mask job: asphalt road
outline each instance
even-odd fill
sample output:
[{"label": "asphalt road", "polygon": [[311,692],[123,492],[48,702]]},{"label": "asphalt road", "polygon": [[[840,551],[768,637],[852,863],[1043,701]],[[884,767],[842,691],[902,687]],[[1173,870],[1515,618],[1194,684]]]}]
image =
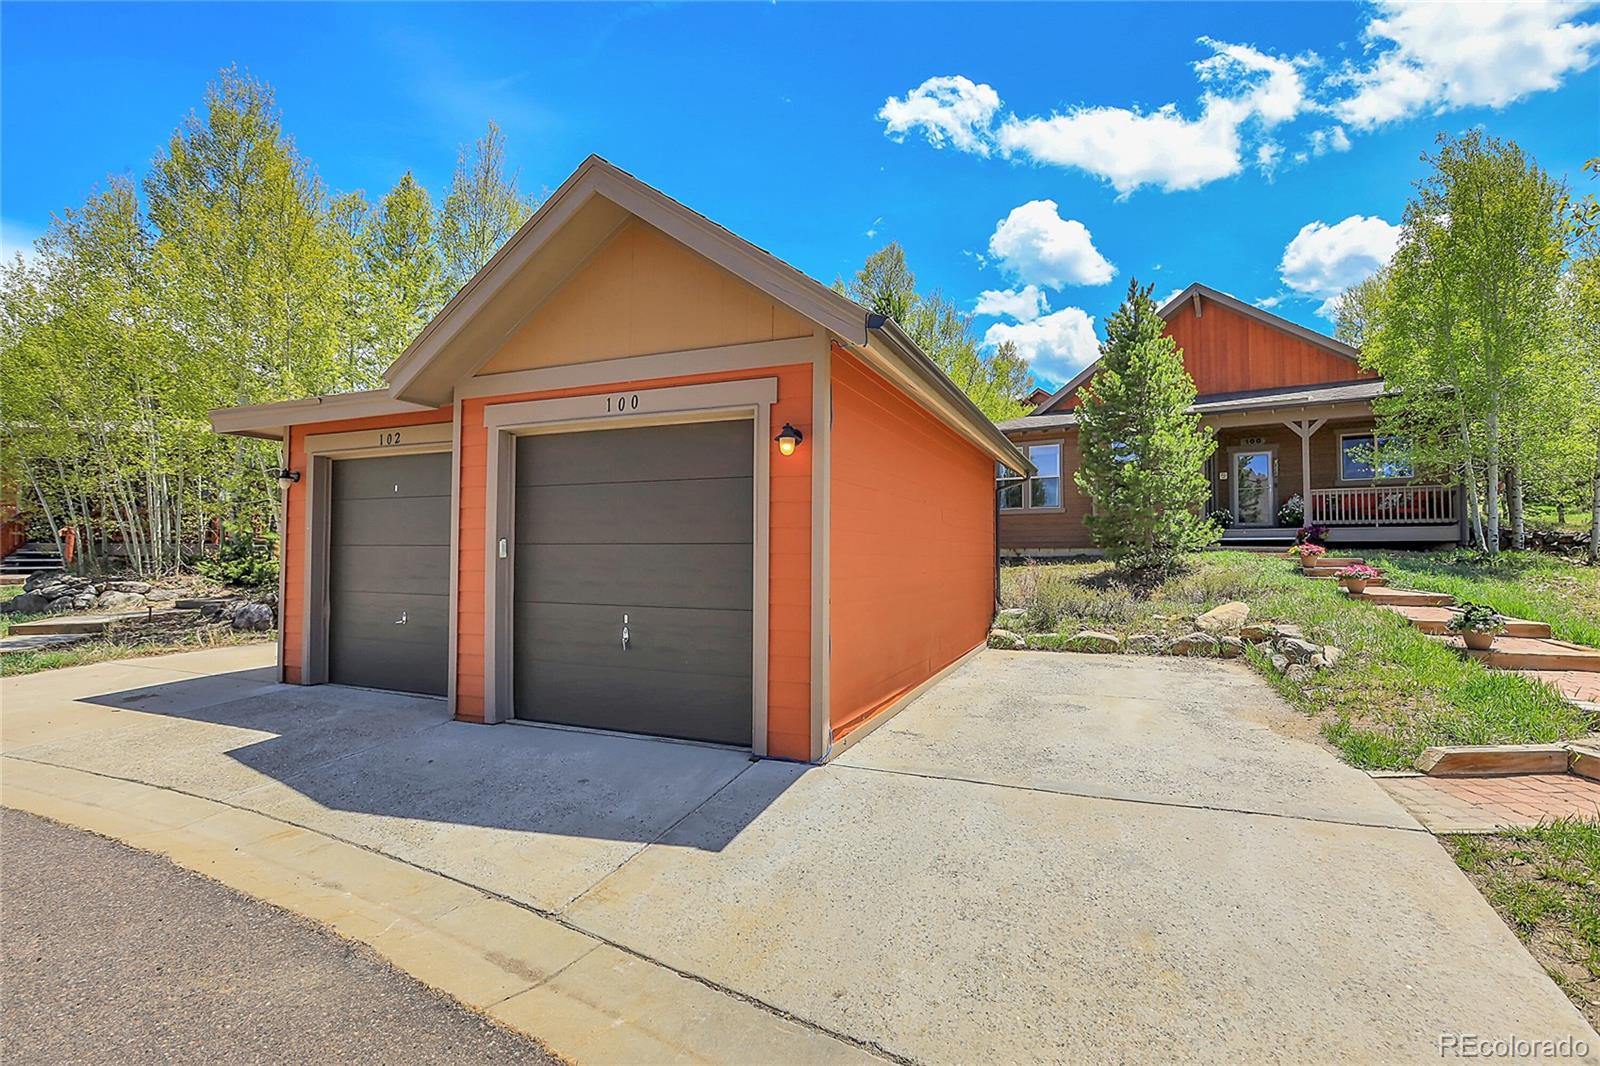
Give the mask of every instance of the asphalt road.
[{"label": "asphalt road", "polygon": [[397,970],[371,952],[286,911],[256,901],[150,855],[94,835],[9,810],[0,813],[0,1057],[10,1066],[32,1063],[300,1062],[305,1063],[560,1063],[540,1046],[489,1022]]}]

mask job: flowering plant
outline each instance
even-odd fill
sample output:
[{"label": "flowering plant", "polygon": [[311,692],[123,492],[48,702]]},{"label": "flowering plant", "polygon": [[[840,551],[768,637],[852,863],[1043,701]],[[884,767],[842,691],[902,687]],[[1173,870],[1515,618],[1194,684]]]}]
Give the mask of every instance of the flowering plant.
[{"label": "flowering plant", "polygon": [[1319,524],[1311,524],[1301,528],[1297,534],[1297,542],[1304,543],[1325,544],[1329,530],[1327,526]]},{"label": "flowering plant", "polygon": [[1327,549],[1321,545],[1309,542],[1302,542],[1291,547],[1288,551],[1289,555],[1298,557],[1304,562],[1311,561],[1325,554]]},{"label": "flowering plant", "polygon": [[1335,575],[1339,580],[1348,580],[1369,581],[1382,576],[1379,570],[1369,565],[1363,564],[1355,564],[1338,569]]},{"label": "flowering plant", "polygon": [[1505,626],[1504,618],[1490,606],[1470,603],[1462,603],[1445,624],[1450,632],[1470,632],[1495,634],[1504,630]]}]

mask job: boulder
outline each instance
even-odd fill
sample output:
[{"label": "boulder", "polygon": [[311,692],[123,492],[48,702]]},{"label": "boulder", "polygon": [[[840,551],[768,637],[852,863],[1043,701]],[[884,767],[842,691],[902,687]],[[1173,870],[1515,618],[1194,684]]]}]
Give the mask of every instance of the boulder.
[{"label": "boulder", "polygon": [[1287,623],[1277,623],[1275,626],[1275,635],[1280,636],[1298,639],[1303,639],[1304,635],[1303,630],[1298,625]]},{"label": "boulder", "polygon": [[1216,635],[1237,632],[1248,617],[1250,609],[1248,604],[1238,601],[1232,601],[1220,605],[1200,615],[1196,620],[1196,625],[1199,630]]},{"label": "boulder", "polygon": [[1173,639],[1167,643],[1164,650],[1166,654],[1185,656],[1215,656],[1219,651],[1220,643],[1216,637],[1208,633],[1196,631]]},{"label": "boulder", "polygon": [[1269,655],[1269,660],[1274,670],[1281,674],[1286,672],[1290,664],[1288,658],[1279,653],[1274,652]]},{"label": "boulder", "polygon": [[1135,654],[1147,654],[1154,655],[1159,654],[1164,650],[1166,641],[1161,636],[1152,634],[1137,634],[1128,638],[1124,646],[1127,652]]},{"label": "boulder", "polygon": [[1314,656],[1320,655],[1322,650],[1321,646],[1301,639],[1290,637],[1281,637],[1273,644],[1277,651],[1286,657],[1290,662],[1298,664],[1309,664]]},{"label": "boulder", "polygon": [[34,592],[42,586],[54,583],[59,579],[67,577],[65,571],[60,569],[34,571],[26,577],[23,588],[25,593]]},{"label": "boulder", "polygon": [[1006,650],[1021,650],[1026,648],[1026,641],[1019,633],[1002,628],[995,628],[990,631],[988,639],[988,647]]},{"label": "boulder", "polygon": [[98,610],[109,612],[124,612],[142,609],[146,606],[143,595],[135,592],[113,591],[102,592],[93,602],[94,607]]},{"label": "boulder", "polygon": [[152,586],[147,582],[128,580],[112,580],[104,582],[103,589],[111,591],[133,593],[143,595],[149,592]]},{"label": "boulder", "polygon": [[1064,646],[1070,651],[1098,653],[1119,653],[1123,647],[1123,640],[1120,635],[1099,631],[1082,630],[1067,639]]},{"label": "boulder", "polygon": [[1221,636],[1219,640],[1219,654],[1222,658],[1231,659],[1244,655],[1245,643],[1242,639],[1232,636]]},{"label": "boulder", "polygon": [[92,587],[74,595],[63,597],[53,602],[58,609],[70,609],[76,611],[85,611],[94,608],[96,604],[96,596]]},{"label": "boulder", "polygon": [[1270,641],[1280,634],[1279,627],[1271,623],[1263,622],[1244,624],[1240,629],[1238,635],[1244,640],[1250,642]]},{"label": "boulder", "polygon": [[237,630],[253,631],[271,629],[275,623],[275,613],[271,605],[257,602],[246,602],[237,606],[229,616],[231,626]]},{"label": "boulder", "polygon": [[173,603],[183,594],[183,589],[177,589],[157,587],[152,587],[143,595],[147,602],[154,603]]},{"label": "boulder", "polygon": [[12,614],[31,614],[42,613],[52,608],[52,601],[36,592],[25,592],[0,606],[0,611]]},{"label": "boulder", "polygon": [[1322,654],[1326,664],[1330,668],[1336,666],[1343,657],[1345,653],[1341,648],[1331,645],[1325,645],[1322,650]]}]

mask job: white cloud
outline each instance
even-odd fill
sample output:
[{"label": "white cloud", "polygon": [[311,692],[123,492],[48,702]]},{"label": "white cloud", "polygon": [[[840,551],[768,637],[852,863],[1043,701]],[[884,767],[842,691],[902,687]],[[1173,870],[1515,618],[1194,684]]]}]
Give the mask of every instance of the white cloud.
[{"label": "white cloud", "polygon": [[1279,268],[1282,281],[1290,289],[1303,296],[1321,300],[1318,313],[1330,318],[1338,296],[1351,286],[1363,280],[1388,263],[1398,244],[1402,229],[1374,216],[1353,215],[1331,226],[1319,220],[1306,224],[1286,246]]},{"label": "white cloud", "polygon": [[1350,149],[1351,143],[1343,126],[1335,125],[1330,127],[1314,130],[1308,137],[1312,155],[1321,156],[1330,152],[1344,152]]},{"label": "white cloud", "polygon": [[[1083,170],[1107,181],[1124,197],[1144,185],[1156,185],[1167,191],[1190,189],[1236,174],[1243,168],[1246,140],[1298,116],[1310,106],[1302,72],[1315,58],[1273,56],[1249,46],[1202,37],[1199,42],[1212,52],[1193,66],[1203,86],[1198,117],[1188,117],[1172,102],[1151,111],[1113,106],[1082,106],[1048,116],[1001,115],[1001,98],[993,88],[958,75],[931,78],[902,98],[889,98],[879,113],[887,134],[898,141],[919,128],[930,143],[986,156],[997,150],[1006,157]],[[1262,165],[1276,165],[1276,153],[1270,150]]]},{"label": "white cloud", "polygon": [[942,148],[947,144],[959,150],[987,156],[990,150],[990,126],[1001,105],[997,91],[985,84],[976,84],[965,77],[957,75],[930,78],[901,98],[889,97],[876,116],[885,123],[887,135],[902,141],[907,133],[920,129],[931,145]]},{"label": "white cloud", "polygon": [[975,308],[975,313],[980,315],[1009,317],[1020,322],[1032,322],[1049,309],[1044,293],[1036,285],[1026,285],[1020,289],[986,290],[980,293]]},{"label": "white cloud", "polygon": [[878,216],[864,233],[865,236],[870,239],[876,237],[878,233],[878,229],[884,221],[884,216]]},{"label": "white cloud", "polygon": [[1578,16],[1593,6],[1592,0],[1553,0],[1546,2],[1413,3],[1381,1],[1363,33],[1372,59],[1364,65],[1351,65],[1333,82],[1354,90],[1331,106],[1336,117],[1359,129],[1368,129],[1425,111],[1436,113],[1471,106],[1502,107],[1532,93],[1557,88],[1566,76],[1593,66],[1600,48],[1600,24],[1576,21]]},{"label": "white cloud", "polygon": [[1066,381],[1099,355],[1099,342],[1094,330],[1094,319],[1080,308],[1069,307],[1059,311],[1017,324],[997,323],[988,328],[983,339],[985,346],[997,346],[1007,340],[1015,344],[1021,357],[1029,363],[1037,373],[1054,380]]},{"label": "white cloud", "polygon": [[1066,285],[1099,285],[1110,281],[1117,269],[1095,248],[1090,231],[1080,221],[1062,218],[1054,200],[1034,200],[1014,208],[996,227],[989,240],[988,249],[1003,271],[1022,282],[1058,289]]}]

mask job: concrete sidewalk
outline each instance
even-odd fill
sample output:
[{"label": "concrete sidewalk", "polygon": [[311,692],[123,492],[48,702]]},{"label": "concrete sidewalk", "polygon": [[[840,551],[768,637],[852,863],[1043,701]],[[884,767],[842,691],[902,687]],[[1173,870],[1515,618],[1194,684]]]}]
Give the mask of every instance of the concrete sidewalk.
[{"label": "concrete sidewalk", "polygon": [[1438,846],[1373,781],[1298,737],[1305,724],[1243,666],[1210,662],[987,651],[826,768],[758,761],[725,749],[534,727],[478,727],[447,721],[437,701],[336,688],[294,689],[267,683],[244,648],[37,674],[0,684],[1,801],[161,851],[234,887],[327,922],[427,981],[586,1062],[656,1059],[835,1061],[885,1056],[916,1061],[1190,1060],[1437,1061],[1439,1037],[1453,1033],[1582,1038],[1600,1062],[1597,1038]]}]

